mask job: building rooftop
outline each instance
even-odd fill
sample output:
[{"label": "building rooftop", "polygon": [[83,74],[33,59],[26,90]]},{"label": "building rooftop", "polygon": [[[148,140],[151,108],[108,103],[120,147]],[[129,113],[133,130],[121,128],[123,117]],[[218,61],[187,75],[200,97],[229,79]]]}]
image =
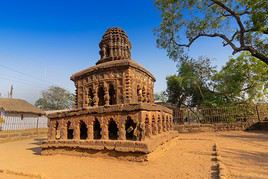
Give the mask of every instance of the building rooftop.
[{"label": "building rooftop", "polygon": [[40,115],[46,114],[43,111],[24,100],[20,99],[4,98],[0,98],[0,109],[2,109],[6,112],[21,113],[30,113]]}]

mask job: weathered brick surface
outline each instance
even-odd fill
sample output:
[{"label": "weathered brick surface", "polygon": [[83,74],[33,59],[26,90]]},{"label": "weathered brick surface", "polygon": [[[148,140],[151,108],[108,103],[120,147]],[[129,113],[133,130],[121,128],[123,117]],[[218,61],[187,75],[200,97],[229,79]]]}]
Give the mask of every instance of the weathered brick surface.
[{"label": "weathered brick surface", "polygon": [[126,34],[122,29],[116,28],[111,28],[106,31],[99,45],[100,49],[100,59],[94,66],[81,71],[71,76],[71,80],[74,81],[76,89],[76,108],[72,110],[50,114],[49,119],[48,143],[44,145],[43,150],[58,149],[83,149],[131,152],[141,152],[146,153],[150,152],[149,146],[142,142],[162,133],[166,135],[173,129],[173,120],[172,111],[166,107],[154,104],[154,91],[153,91],[155,79],[151,73],[131,59],[131,44]]}]

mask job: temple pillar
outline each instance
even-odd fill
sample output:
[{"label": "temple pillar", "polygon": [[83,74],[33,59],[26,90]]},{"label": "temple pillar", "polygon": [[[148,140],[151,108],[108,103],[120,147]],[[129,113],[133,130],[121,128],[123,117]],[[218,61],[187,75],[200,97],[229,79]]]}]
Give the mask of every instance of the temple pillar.
[{"label": "temple pillar", "polygon": [[143,141],[145,140],[145,135],[146,137],[145,133],[146,129],[145,128],[145,122],[141,122],[139,126],[140,134],[140,140]]},{"label": "temple pillar", "polygon": [[138,102],[142,102],[142,90],[138,84],[137,89],[137,96]]},{"label": "temple pillar", "polygon": [[158,132],[159,134],[162,133],[162,121],[160,116],[159,114],[157,120],[158,128]]},{"label": "temple pillar", "polygon": [[79,119],[77,119],[73,121],[74,136],[75,141],[76,140],[80,140],[80,124]]},{"label": "temple pillar", "polygon": [[105,81],[104,86],[104,94],[105,106],[108,106],[109,104],[109,98],[110,100],[109,94],[109,90],[108,85]]},{"label": "temple pillar", "polygon": [[102,117],[101,120],[102,135],[102,140],[108,140],[109,138],[108,124],[108,120],[106,118]]},{"label": "temple pillar", "polygon": [[170,115],[169,120],[169,127],[171,131],[172,129],[172,119]]},{"label": "temple pillar", "polygon": [[[125,120],[120,120],[119,121],[118,125],[119,135],[119,140],[126,140],[126,136],[125,125]],[[125,119],[125,117],[123,118]],[[118,117],[119,119],[119,116]]]},{"label": "temple pillar", "polygon": [[49,126],[48,139],[51,140],[55,140],[56,132],[56,128],[55,130],[56,124],[56,122],[55,121],[51,121],[50,119]]},{"label": "temple pillar", "polygon": [[163,132],[166,132],[166,124],[165,117],[166,116],[162,115],[162,122]]},{"label": "temple pillar", "polygon": [[93,97],[94,107],[97,107],[98,105],[99,100],[98,95],[98,87],[95,85],[94,84],[92,91],[93,89]]},{"label": "temple pillar", "polygon": [[147,90],[146,101],[148,103],[150,103],[150,94]]},{"label": "temple pillar", "polygon": [[174,127],[174,125],[173,120],[171,116],[170,119],[170,127],[172,131]]},{"label": "temple pillar", "polygon": [[62,118],[60,125],[61,127],[60,128],[61,132],[60,130],[61,135],[61,139],[66,140],[67,138],[67,121],[66,121],[63,119]]},{"label": "temple pillar", "polygon": [[143,86],[142,93],[142,102],[146,102],[146,90]]},{"label": "temple pillar", "polygon": [[85,101],[83,105],[85,105],[82,107],[86,107],[90,106],[89,101],[90,101],[89,98],[90,98],[89,95],[89,89],[87,88],[86,87],[84,91],[85,91],[84,97],[84,101]]},{"label": "temple pillar", "polygon": [[158,128],[157,121],[154,115],[152,117],[152,133],[153,135],[157,135],[158,133]]},{"label": "temple pillar", "polygon": [[87,132],[88,138],[86,139],[91,139],[89,140],[93,139],[94,132],[93,131],[93,124],[94,118],[90,118],[92,119],[87,120],[86,124],[87,126],[88,132],[87,130],[88,134]]},{"label": "temple pillar", "polygon": [[150,114],[148,115],[146,115],[145,122],[145,134],[147,137],[151,137],[152,133],[152,126],[151,119],[149,118],[151,118]]},{"label": "temple pillar", "polygon": [[170,130],[169,119],[167,115],[166,116],[166,120],[165,118],[166,124],[166,131],[169,131]]}]

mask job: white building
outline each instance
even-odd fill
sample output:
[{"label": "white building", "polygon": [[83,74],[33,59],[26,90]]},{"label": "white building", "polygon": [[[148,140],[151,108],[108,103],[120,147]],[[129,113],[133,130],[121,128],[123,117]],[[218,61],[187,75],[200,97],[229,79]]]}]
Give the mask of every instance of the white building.
[{"label": "white building", "polygon": [[30,129],[43,128],[47,128],[47,124],[48,120],[43,111],[37,108],[31,104],[24,100],[19,99],[1,98],[0,99],[0,131],[3,130],[11,130]]}]

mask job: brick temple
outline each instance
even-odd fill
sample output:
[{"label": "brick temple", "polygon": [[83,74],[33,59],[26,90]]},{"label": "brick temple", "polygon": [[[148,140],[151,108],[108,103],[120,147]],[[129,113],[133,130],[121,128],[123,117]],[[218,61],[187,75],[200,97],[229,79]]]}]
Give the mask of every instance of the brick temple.
[{"label": "brick temple", "polygon": [[154,85],[155,79],[153,75],[143,67],[135,62],[131,57],[131,44],[126,33],[121,28],[110,28],[105,32],[99,45],[100,51],[99,50],[100,58],[95,65],[72,75],[70,79],[74,82],[76,89],[76,108],[71,110],[55,113],[49,115],[49,122],[48,141],[43,146],[42,154],[64,153],[73,149],[77,152],[87,153],[91,150],[108,150],[120,152],[145,153],[149,153],[155,146],[160,145],[161,141],[166,141],[168,134],[173,129],[173,118],[171,110],[163,106],[154,104]]}]

